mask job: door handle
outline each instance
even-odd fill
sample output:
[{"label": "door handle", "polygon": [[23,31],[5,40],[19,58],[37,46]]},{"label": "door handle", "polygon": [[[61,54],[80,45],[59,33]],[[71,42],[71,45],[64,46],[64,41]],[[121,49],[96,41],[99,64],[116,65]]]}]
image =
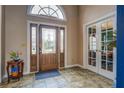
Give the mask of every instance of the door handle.
[{"label": "door handle", "polygon": [[43,49],[39,48],[39,52],[42,52],[42,50]]}]

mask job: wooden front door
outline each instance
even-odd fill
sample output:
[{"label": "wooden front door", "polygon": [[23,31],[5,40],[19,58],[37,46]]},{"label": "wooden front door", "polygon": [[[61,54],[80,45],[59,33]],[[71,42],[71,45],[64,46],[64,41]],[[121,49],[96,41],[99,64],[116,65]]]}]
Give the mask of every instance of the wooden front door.
[{"label": "wooden front door", "polygon": [[30,72],[44,71],[47,70],[58,69],[59,67],[59,69],[64,67],[65,48],[65,29],[62,27],[56,27],[52,26],[40,25],[32,23],[30,25],[30,61],[31,59],[30,64]]},{"label": "wooden front door", "polygon": [[58,35],[57,34],[58,32],[56,27],[47,26],[43,25],[40,26],[39,42],[39,53],[40,51],[39,56],[39,60],[40,58],[39,63],[39,69],[40,71],[44,71],[54,69],[58,69],[58,42],[57,44],[58,40],[57,42]]}]

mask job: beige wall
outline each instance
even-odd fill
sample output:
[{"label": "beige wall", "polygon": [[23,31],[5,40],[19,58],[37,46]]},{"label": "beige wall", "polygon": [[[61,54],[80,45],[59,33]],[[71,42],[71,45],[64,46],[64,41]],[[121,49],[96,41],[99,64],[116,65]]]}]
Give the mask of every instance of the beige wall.
[{"label": "beige wall", "polygon": [[4,6],[0,6],[0,81],[1,83],[4,75],[4,70],[3,70],[5,66],[4,67],[5,58],[5,54],[4,56],[5,52],[5,29],[4,25],[5,27],[4,22],[5,22],[4,17]]},{"label": "beige wall", "polygon": [[[99,18],[100,18],[110,13],[115,12],[115,6],[109,5],[102,5],[98,6],[94,5],[89,5],[91,6],[85,5],[87,6],[80,6],[79,9],[79,15],[80,13],[79,18],[79,29],[78,38],[79,36],[78,40],[79,42],[78,43],[79,47],[78,52],[79,54],[77,55],[81,55],[78,57],[78,60],[79,64],[83,64],[83,25],[87,23],[98,19]],[[85,45],[85,42],[84,43]]]},{"label": "beige wall", "polygon": [[2,47],[1,45],[2,49],[2,52],[1,50],[2,54],[2,60],[1,58],[2,62],[1,66],[2,64],[2,68],[1,67],[2,71],[2,74],[1,72],[2,76],[2,80],[3,79],[5,72],[5,70],[2,70],[5,69],[5,6],[2,6],[2,38],[1,36],[2,42]]},{"label": "beige wall", "polygon": [[78,40],[77,41],[78,36],[77,38],[78,32],[78,7],[76,6],[64,6],[65,12],[67,19],[67,47],[68,45],[67,49],[68,51],[67,52],[68,62],[67,60],[68,65],[70,65],[77,64],[78,58],[78,53],[77,55],[78,49],[78,42],[77,44]]},{"label": "beige wall", "polygon": [[26,7],[24,6],[5,6],[5,32],[6,38],[5,42],[6,46],[5,55],[6,53],[6,61],[9,60],[10,60],[8,53],[9,52],[12,50],[17,51],[19,50],[20,51],[23,53],[22,59],[25,61],[25,71],[27,70],[26,67],[27,54],[26,53],[27,49],[26,45],[27,41],[27,32],[26,34],[27,30],[26,11]]},{"label": "beige wall", "polygon": [[27,20],[31,20],[36,21],[45,22],[57,24],[63,24],[67,26],[67,42],[68,42],[67,46],[68,46],[67,48],[68,52],[67,50],[68,63],[66,64],[71,65],[77,63],[77,53],[78,47],[77,42],[77,32],[78,12],[78,7],[76,6],[63,6],[66,14],[67,20],[67,22],[59,22],[51,20],[45,20],[41,18],[37,18],[30,16],[30,17],[26,15],[26,6],[6,6],[5,9],[5,25],[6,43],[5,41],[6,47],[6,52],[5,50],[6,56],[6,61],[9,60],[10,60],[8,53],[9,51],[14,50],[18,50],[23,52],[22,60],[23,58],[25,62],[25,73],[27,70]]}]

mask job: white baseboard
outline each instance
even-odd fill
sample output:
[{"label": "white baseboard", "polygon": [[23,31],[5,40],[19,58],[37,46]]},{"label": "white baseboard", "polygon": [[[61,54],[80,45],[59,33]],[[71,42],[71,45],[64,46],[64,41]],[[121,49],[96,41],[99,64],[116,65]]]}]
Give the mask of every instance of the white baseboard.
[{"label": "white baseboard", "polygon": [[83,69],[86,69],[83,65],[77,64],[77,66]]},{"label": "white baseboard", "polygon": [[72,64],[74,65],[68,65],[64,67],[67,68],[75,67],[79,64]]},{"label": "white baseboard", "polygon": [[79,67],[84,69],[86,68],[82,65],[78,64],[73,64],[75,65],[67,65],[65,68],[77,67]]}]

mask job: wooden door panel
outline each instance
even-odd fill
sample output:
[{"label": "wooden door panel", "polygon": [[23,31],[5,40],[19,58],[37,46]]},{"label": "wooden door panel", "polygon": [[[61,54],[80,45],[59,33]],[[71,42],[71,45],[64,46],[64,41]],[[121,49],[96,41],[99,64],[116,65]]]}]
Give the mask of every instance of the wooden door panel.
[{"label": "wooden door panel", "polygon": [[57,69],[58,67],[57,54],[41,54],[40,58],[41,56],[40,61],[41,64],[40,65],[40,70],[42,71],[54,69]]},{"label": "wooden door panel", "polygon": [[30,70],[32,72],[37,71],[37,55],[33,55],[32,53],[31,57]]}]

